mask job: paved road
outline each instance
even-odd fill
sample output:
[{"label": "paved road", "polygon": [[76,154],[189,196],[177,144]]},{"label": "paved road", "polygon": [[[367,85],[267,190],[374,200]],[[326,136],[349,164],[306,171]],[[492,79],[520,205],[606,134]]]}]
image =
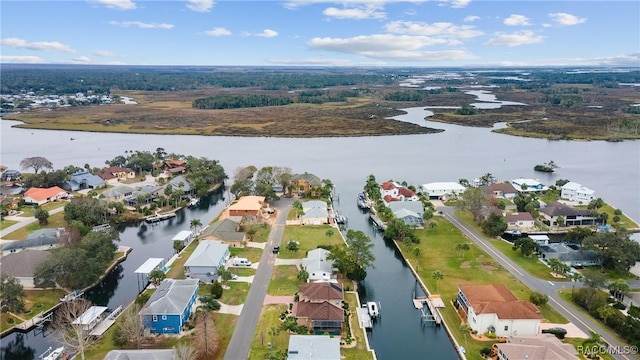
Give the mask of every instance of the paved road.
[{"label": "paved road", "polygon": [[[5,239],[5,236],[38,220],[34,217],[7,216],[5,219],[10,220],[18,221],[18,223],[12,225],[0,231],[0,239],[5,240],[16,240],[14,239]],[[52,215],[64,211],[64,207],[60,207],[49,211],[49,214]]]},{"label": "paved road", "polygon": [[283,235],[287,215],[292,206],[294,200],[284,198],[271,205],[279,210],[276,220],[272,228],[264,251],[242,310],[237,322],[236,327],[226,351],[224,358],[226,360],[244,360],[248,358],[252,340],[255,333],[270,279],[274,268],[276,257],[271,251],[272,247],[276,245],[280,245]]},{"label": "paved road", "polygon": [[[592,321],[576,311],[572,310],[571,306],[557,295],[557,291],[562,287],[571,288],[571,282],[552,282],[536,278],[531,275],[497,249],[487,240],[473,229],[457,218],[454,213],[454,208],[450,207],[439,207],[436,209],[442,212],[447,220],[448,220],[460,230],[479,247],[490,255],[508,271],[521,281],[532,290],[545,294],[549,297],[549,304],[571,322],[587,334],[591,331],[593,331],[601,335],[606,342],[615,348],[622,349],[624,345],[609,335],[601,325]],[[632,358],[626,355],[615,354],[613,358],[630,360]]]}]

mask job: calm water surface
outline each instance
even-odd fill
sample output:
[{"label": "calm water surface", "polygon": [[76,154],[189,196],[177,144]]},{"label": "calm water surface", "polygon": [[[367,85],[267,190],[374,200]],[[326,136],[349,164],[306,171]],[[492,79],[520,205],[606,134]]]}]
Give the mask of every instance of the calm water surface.
[{"label": "calm water surface", "polygon": [[[397,119],[446,130],[437,134],[348,138],[320,138],[310,139],[221,137],[115,134],[19,129],[10,127],[17,122],[0,121],[2,146],[0,163],[18,170],[20,160],[29,156],[46,156],[58,169],[70,164],[79,165],[103,166],[105,161],[130,150],[153,150],[162,146],[166,151],[218,159],[231,177],[236,168],[249,165],[260,167],[269,165],[290,167],[295,172],[311,172],[334,183],[340,196],[339,208],[349,217],[349,228],[365,231],[375,241],[376,268],[369,271],[362,294],[367,299],[381,302],[382,319],[368,336],[380,359],[415,358],[451,359],[455,357],[453,348],[443,330],[420,325],[419,312],[412,307],[411,299],[415,281],[394,247],[372,232],[365,215],[356,207],[355,198],[362,188],[369,174],[374,174],[379,182],[391,179],[416,184],[439,181],[456,181],[461,178],[473,179],[489,172],[499,179],[536,178],[548,185],[561,178],[578,182],[596,191],[597,195],[635,219],[640,219],[640,143],[628,141],[619,143],[552,141],[514,137],[492,133],[488,129],[463,127],[424,121],[424,108],[411,108]],[[206,223],[215,217],[226,204],[221,193],[213,197],[200,208],[187,211],[170,222],[146,228],[126,228],[121,234],[121,243],[135,248],[129,258],[92,296],[96,302],[114,307],[133,299],[137,291],[137,281],[133,271],[149,257],[168,257],[172,254],[171,237],[181,230],[188,229],[191,218],[196,217]],[[27,345],[36,349],[36,357],[51,344],[47,338],[28,334]],[[552,160],[561,167],[552,174],[533,172],[533,166]],[[13,335],[2,339],[2,347],[14,339]]]}]

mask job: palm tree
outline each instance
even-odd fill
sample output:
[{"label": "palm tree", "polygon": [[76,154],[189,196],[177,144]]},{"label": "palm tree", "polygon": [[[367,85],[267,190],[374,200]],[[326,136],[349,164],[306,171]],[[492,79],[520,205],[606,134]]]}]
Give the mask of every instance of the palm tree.
[{"label": "palm tree", "polygon": [[460,260],[463,256],[465,251],[471,250],[469,244],[465,243],[460,243],[456,245],[455,249],[458,251]]},{"label": "palm tree", "polygon": [[573,298],[574,294],[575,284],[580,281],[584,278],[581,273],[575,272],[570,274],[570,279],[572,282],[572,289],[571,298]]},{"label": "palm tree", "polygon": [[435,270],[432,274],[432,278],[435,280],[436,284],[436,293],[439,293],[438,285],[438,281],[444,279],[444,274],[439,270]]},{"label": "palm tree", "polygon": [[630,290],[630,288],[626,281],[622,279],[617,279],[610,283],[609,282],[608,289],[614,292],[614,296],[618,301],[620,301],[624,299],[624,294]]},{"label": "palm tree", "polygon": [[[604,346],[605,342],[601,335],[592,331],[590,331],[589,338],[585,339],[582,343],[583,347],[594,346],[600,347]],[[591,358],[595,355],[597,356],[598,351],[590,351],[589,357]]]},{"label": "palm tree", "polygon": [[193,218],[190,223],[190,228],[197,232],[198,227],[201,227],[202,225],[202,224],[200,220],[201,219]]},{"label": "palm tree", "polygon": [[415,247],[414,249],[413,247],[413,253],[416,258],[416,272],[418,272],[419,264],[419,257],[421,253],[421,249],[419,247]]}]

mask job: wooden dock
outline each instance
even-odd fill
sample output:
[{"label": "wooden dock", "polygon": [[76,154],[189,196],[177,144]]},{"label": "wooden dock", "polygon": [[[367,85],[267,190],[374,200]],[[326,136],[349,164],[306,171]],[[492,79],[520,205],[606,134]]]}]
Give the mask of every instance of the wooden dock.
[{"label": "wooden dock", "polygon": [[371,329],[372,327],[372,320],[370,316],[366,307],[358,307],[357,310],[357,314],[359,321],[360,326],[363,328],[367,329]]},{"label": "wooden dock", "polygon": [[370,214],[370,219],[373,223],[375,228],[382,231],[386,230],[387,226],[378,216],[374,214]]},{"label": "wooden dock", "polygon": [[171,218],[176,217],[176,213],[174,212],[169,212],[171,213],[157,214],[156,214],[145,217],[145,222],[150,223],[154,223]]}]

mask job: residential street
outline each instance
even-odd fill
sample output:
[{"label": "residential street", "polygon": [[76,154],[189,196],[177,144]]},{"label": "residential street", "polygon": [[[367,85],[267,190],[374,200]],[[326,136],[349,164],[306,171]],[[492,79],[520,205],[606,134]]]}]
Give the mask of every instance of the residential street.
[{"label": "residential street", "polygon": [[278,210],[278,214],[270,233],[257,270],[252,283],[232,337],[226,351],[224,358],[226,360],[244,360],[248,358],[250,348],[264,302],[265,297],[277,256],[271,252],[272,247],[276,245],[280,245],[284,232],[284,228],[288,213],[292,206],[294,200],[291,198],[283,198],[270,205]]},{"label": "residential street", "polygon": [[[446,218],[478,246],[485,251],[511,273],[531,289],[538,292],[545,294],[549,297],[549,304],[571,322],[588,335],[591,330],[601,335],[606,342],[615,348],[619,349],[623,349],[623,344],[619,342],[609,335],[601,325],[592,321],[576,311],[572,309],[572,305],[567,303],[557,295],[557,291],[564,287],[571,288],[571,282],[566,281],[562,282],[552,282],[535,278],[529,274],[509,258],[505,256],[481,235],[457,218],[454,213],[454,207],[437,207],[437,210],[442,212]],[[613,354],[614,358],[619,359],[630,359],[635,357],[632,355]]]}]

